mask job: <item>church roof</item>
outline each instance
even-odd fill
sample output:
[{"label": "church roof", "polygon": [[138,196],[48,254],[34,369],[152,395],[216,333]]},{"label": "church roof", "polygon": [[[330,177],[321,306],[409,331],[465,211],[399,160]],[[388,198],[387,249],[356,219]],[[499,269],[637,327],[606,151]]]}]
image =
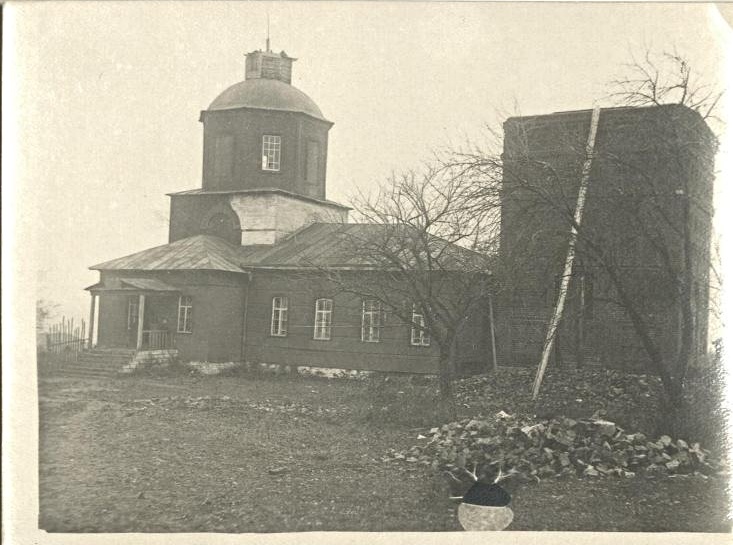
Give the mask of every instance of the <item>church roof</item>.
[{"label": "church roof", "polygon": [[240,259],[240,249],[217,237],[205,235],[198,235],[152,248],[90,267],[93,270],[129,270],[152,271],[177,270],[216,270],[234,272],[243,272],[238,263]]},{"label": "church roof", "polygon": [[[354,269],[376,269],[390,266],[383,250],[386,246],[399,255],[402,264],[412,261],[418,266],[419,252],[414,252],[411,244],[403,243],[416,233],[401,226],[378,224],[313,223],[287,236],[273,245],[235,246],[215,236],[198,235],[93,266],[93,270],[129,270],[152,271],[177,270],[216,270],[232,272],[243,272],[253,269],[280,269],[285,270],[331,268]],[[486,256],[450,243],[434,236],[430,241],[433,255],[441,255],[435,269],[451,270],[483,269]],[[413,248],[421,248],[419,242]]]},{"label": "church roof", "polygon": [[235,84],[223,91],[210,105],[207,111],[213,111],[246,108],[295,112],[303,113],[320,120],[328,122],[315,102],[303,92],[289,84],[275,79],[249,79]]},{"label": "church roof", "polygon": [[[419,232],[402,225],[346,223],[314,223],[299,230],[271,246],[262,246],[252,252],[242,264],[246,267],[269,269],[321,268],[366,269],[392,268],[398,262],[403,265],[411,264],[417,268],[425,266],[418,262],[426,256],[421,253],[425,241],[419,240]],[[431,256],[440,256],[433,265],[434,270],[460,270],[483,269],[486,256],[436,237],[430,237]],[[394,261],[390,261],[389,255],[394,256]]]}]

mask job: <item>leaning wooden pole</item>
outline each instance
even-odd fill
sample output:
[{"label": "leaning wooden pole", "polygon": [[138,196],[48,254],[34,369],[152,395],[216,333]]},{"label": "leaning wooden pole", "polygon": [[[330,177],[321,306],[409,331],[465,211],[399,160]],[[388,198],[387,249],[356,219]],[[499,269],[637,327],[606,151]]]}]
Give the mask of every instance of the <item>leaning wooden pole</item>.
[{"label": "leaning wooden pole", "polygon": [[488,299],[489,307],[490,331],[490,335],[492,358],[492,367],[493,371],[497,371],[498,369],[496,350],[495,332],[494,319],[493,305],[491,295]]},{"label": "leaning wooden pole", "polygon": [[545,373],[556,334],[564,308],[575,255],[575,249],[578,233],[576,227],[581,224],[584,207],[594,152],[596,135],[600,113],[600,107],[596,106],[593,110],[588,138],[585,153],[585,157],[574,215],[574,222],[571,228],[570,239],[558,296],[552,317],[548,326],[541,359],[533,385],[532,399],[536,399]]}]

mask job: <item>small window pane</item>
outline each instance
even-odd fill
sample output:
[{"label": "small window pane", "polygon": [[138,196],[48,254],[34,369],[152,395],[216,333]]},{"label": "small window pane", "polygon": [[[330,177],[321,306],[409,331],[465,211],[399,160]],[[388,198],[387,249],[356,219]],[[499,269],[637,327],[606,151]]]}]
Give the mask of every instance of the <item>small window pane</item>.
[{"label": "small window pane", "polygon": [[417,307],[413,305],[411,336],[411,345],[416,346],[430,346],[430,339],[429,335],[425,329],[425,322],[424,315],[417,311]]},{"label": "small window pane", "polygon": [[288,305],[288,298],[279,296],[273,298],[272,303],[271,332],[271,336],[287,336]]},{"label": "small window pane", "polygon": [[331,327],[332,319],[333,301],[330,299],[318,299],[316,302],[315,311],[314,334],[314,339],[319,340],[331,340]]},{"label": "small window pane", "polygon": [[362,323],[362,342],[379,342],[380,338],[380,329],[382,325],[382,311],[380,302],[376,300],[363,300]]},{"label": "small window pane", "polygon": [[192,333],[192,296],[179,296],[177,332],[182,333]]},{"label": "small window pane", "polygon": [[280,166],[281,142],[281,137],[272,135],[264,135],[262,142],[262,169],[269,171],[280,171]]}]

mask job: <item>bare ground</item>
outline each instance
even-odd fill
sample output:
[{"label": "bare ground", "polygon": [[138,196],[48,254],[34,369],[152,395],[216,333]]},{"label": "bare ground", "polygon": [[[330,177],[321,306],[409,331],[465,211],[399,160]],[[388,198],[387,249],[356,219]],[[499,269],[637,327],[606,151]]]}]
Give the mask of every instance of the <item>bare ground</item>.
[{"label": "bare ground", "polygon": [[[387,449],[413,445],[419,427],[427,425],[425,406],[402,400],[396,387],[391,394],[396,402],[389,411],[380,410],[385,398],[375,401],[373,390],[362,382],[278,377],[133,377],[109,380],[64,378],[59,375],[39,378],[40,426],[40,528],[53,532],[266,532],[323,530],[376,531],[460,531],[446,483],[423,466],[411,468],[381,461]],[[519,486],[513,493],[514,520],[510,530],[657,531],[729,532],[725,479],[693,476],[647,478],[642,476],[631,479],[585,479],[551,480]]]}]

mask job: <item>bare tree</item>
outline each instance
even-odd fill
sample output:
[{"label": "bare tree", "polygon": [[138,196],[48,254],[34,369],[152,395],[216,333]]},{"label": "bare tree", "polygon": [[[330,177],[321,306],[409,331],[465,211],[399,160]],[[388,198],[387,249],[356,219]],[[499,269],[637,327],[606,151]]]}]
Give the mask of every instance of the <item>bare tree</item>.
[{"label": "bare tree", "polygon": [[705,81],[703,77],[693,69],[688,60],[674,49],[656,54],[647,48],[642,59],[632,55],[631,62],[623,64],[624,74],[611,82],[611,92],[609,96],[616,104],[640,107],[655,105],[678,104],[683,105],[698,113],[705,120],[717,119],[715,111],[724,93],[715,85]]},{"label": "bare tree", "polygon": [[378,303],[378,307],[438,346],[440,388],[444,399],[452,403],[453,396],[452,381],[456,371],[456,343],[466,322],[484,311],[488,294],[490,255],[483,251],[491,247],[491,238],[498,235],[497,213],[489,205],[478,209],[471,200],[474,184],[460,168],[436,164],[417,172],[413,171],[394,176],[373,195],[360,194],[352,201],[360,225],[348,230],[346,246],[354,261],[365,264],[372,270],[365,274],[333,269],[328,271],[329,278],[344,291]]}]

